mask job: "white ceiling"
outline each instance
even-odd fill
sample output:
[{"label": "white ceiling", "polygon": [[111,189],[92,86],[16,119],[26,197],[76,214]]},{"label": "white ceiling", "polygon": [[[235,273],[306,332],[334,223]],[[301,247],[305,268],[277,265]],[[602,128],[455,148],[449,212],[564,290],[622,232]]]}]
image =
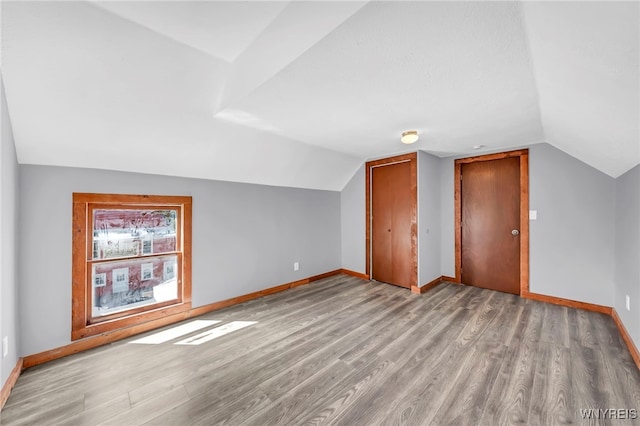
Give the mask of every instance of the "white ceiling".
[{"label": "white ceiling", "polygon": [[[365,159],[418,149],[441,156],[474,153],[473,145],[485,145],[491,151],[546,141],[615,178],[640,162],[639,54],[640,11],[638,2],[430,2],[426,1],[318,2],[220,1],[170,2],[2,2],[2,73],[20,163],[89,167],[340,191]],[[419,129],[421,140],[410,148],[398,142],[401,131]]]}]

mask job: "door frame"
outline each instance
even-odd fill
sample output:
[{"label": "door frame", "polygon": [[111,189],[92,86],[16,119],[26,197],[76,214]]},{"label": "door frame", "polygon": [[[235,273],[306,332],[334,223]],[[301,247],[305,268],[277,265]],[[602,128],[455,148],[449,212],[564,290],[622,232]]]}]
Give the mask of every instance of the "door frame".
[{"label": "door frame", "polygon": [[417,152],[406,154],[366,162],[365,168],[366,172],[365,183],[366,188],[365,193],[366,219],[365,217],[366,229],[366,269],[365,274],[372,280],[372,266],[371,261],[372,251],[371,228],[372,219],[371,216],[371,195],[372,185],[371,172],[373,168],[406,162],[410,162],[411,184],[411,202],[412,206],[411,211],[411,248],[412,282],[411,286],[417,286],[418,280],[417,247]]},{"label": "door frame", "polygon": [[528,149],[517,150],[457,159],[454,161],[454,192],[455,214],[455,282],[461,283],[462,232],[461,231],[461,188],[462,184],[461,175],[461,165],[470,163],[495,160],[515,157],[519,157],[520,163],[520,296],[526,296],[529,292],[529,176]]}]

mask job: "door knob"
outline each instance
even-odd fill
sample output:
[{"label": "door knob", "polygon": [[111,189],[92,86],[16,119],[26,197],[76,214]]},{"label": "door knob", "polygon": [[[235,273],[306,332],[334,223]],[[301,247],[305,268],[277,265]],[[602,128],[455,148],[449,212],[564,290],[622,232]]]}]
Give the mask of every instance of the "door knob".
[{"label": "door knob", "polygon": [[515,229],[511,231],[512,235],[516,236],[519,235],[520,231],[519,233],[519,230]]}]

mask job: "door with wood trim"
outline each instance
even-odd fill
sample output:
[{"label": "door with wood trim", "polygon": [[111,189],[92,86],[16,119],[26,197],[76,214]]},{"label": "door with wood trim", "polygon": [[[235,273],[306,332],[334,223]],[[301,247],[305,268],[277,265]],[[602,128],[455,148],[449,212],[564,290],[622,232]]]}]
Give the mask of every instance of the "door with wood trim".
[{"label": "door with wood trim", "polygon": [[[528,208],[522,212],[524,197],[528,206],[528,194],[523,195],[521,169],[523,158],[519,155],[511,155],[507,153],[492,156],[478,157],[476,161],[460,161],[456,166],[459,185],[457,210],[459,231],[457,273],[462,283],[484,288],[516,294],[520,294],[524,278],[528,282],[528,220],[525,220]],[[523,277],[523,269],[526,265],[527,277]],[[520,258],[524,254],[527,259]]]},{"label": "door with wood trim", "polygon": [[370,230],[370,276],[374,280],[409,288],[417,283],[416,234],[416,156],[375,164],[367,163],[367,168],[370,185],[370,191],[368,191],[370,205],[368,223]]}]

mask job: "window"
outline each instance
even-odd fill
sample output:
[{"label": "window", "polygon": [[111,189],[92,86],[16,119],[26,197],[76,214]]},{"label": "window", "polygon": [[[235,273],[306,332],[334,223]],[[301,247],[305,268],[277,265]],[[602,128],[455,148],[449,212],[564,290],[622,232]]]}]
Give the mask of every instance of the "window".
[{"label": "window", "polygon": [[122,328],[190,310],[191,304],[191,197],[74,193],[73,197],[72,340]]}]

